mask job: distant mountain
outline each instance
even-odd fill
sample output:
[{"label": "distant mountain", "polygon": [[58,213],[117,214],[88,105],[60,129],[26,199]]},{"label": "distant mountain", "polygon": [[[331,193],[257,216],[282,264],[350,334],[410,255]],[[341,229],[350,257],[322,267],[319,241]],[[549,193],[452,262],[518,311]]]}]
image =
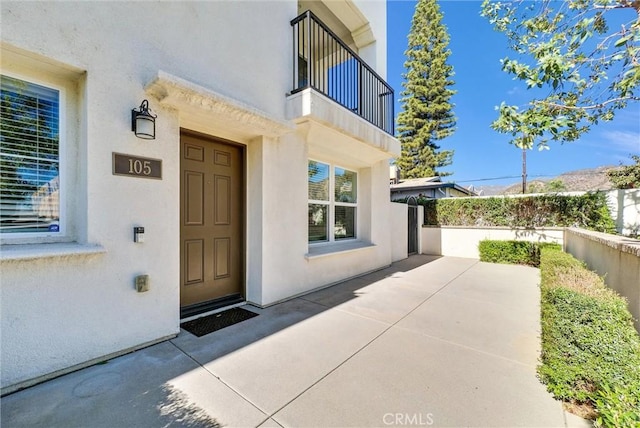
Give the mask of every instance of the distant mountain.
[{"label": "distant mountain", "polygon": [[[612,189],[613,185],[608,178],[606,174],[608,170],[616,168],[615,166],[603,166],[595,168],[577,170],[566,172],[556,177],[548,179],[542,179],[531,177],[527,183],[528,192],[531,193],[537,189],[543,191],[548,182],[554,180],[559,180],[564,187],[565,191],[583,191],[606,190]],[[484,195],[520,194],[522,190],[522,183],[518,182],[511,185],[500,186],[496,185],[475,187],[478,191],[482,190]]]},{"label": "distant mountain", "polygon": [[491,196],[500,195],[511,185],[483,185],[473,188],[481,196]]}]

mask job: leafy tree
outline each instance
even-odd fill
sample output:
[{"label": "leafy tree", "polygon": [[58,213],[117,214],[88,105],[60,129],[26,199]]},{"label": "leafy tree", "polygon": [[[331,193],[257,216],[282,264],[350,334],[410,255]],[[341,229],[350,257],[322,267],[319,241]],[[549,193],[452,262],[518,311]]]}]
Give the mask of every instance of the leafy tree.
[{"label": "leafy tree", "polygon": [[526,193],[530,194],[545,193],[545,187],[544,183],[538,182],[532,182],[534,183],[529,183],[526,190]]},{"label": "leafy tree", "polygon": [[530,185],[527,190],[527,193],[557,193],[567,191],[566,185],[561,179],[557,178],[550,180],[546,182],[535,182]]},{"label": "leafy tree", "polygon": [[625,166],[607,171],[607,175],[617,189],[625,189],[640,188],[640,155],[632,155],[631,157],[635,164]]},{"label": "leafy tree", "polygon": [[562,192],[567,190],[565,183],[560,179],[552,179],[547,182],[544,187],[544,191],[547,192],[551,193]]},{"label": "leafy tree", "polygon": [[[525,106],[502,104],[499,108],[499,117],[491,124],[496,131],[513,135],[512,143],[519,147],[531,148],[536,140],[540,149],[548,149],[548,141],[568,142],[576,140],[598,122],[611,120],[617,111],[640,100],[638,89],[640,82],[640,0],[627,0],[507,1],[483,1],[482,15],[508,37],[510,47],[515,53],[515,57],[502,59],[502,69],[519,80],[525,81],[528,89],[534,89],[534,99]],[[626,24],[610,28],[608,24],[615,15],[616,20],[629,20]]]},{"label": "leafy tree", "polygon": [[448,48],[449,36],[447,29],[442,22],[442,14],[436,0],[419,0],[416,5],[408,41],[408,47],[405,52],[406,58],[402,97],[403,110],[398,116],[398,132],[402,147],[402,152],[397,164],[403,178],[415,178],[439,175],[443,177],[452,173],[437,170],[452,163],[453,151],[441,149],[436,142],[452,134],[455,129],[456,119],[452,111],[454,105],[449,101],[455,91],[448,88],[455,83],[450,79],[453,75],[453,67],[446,62],[451,52]]}]

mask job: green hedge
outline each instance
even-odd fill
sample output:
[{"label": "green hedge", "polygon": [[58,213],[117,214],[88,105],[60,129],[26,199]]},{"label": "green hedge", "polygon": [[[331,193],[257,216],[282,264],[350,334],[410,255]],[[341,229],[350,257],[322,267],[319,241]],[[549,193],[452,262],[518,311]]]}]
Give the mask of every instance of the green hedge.
[{"label": "green hedge", "polygon": [[615,427],[640,427],[640,337],[633,327],[632,318],[626,306],[626,301],[606,286],[598,275],[586,269],[582,263],[571,256],[556,249],[546,248],[541,251],[541,296],[542,348],[541,363],[538,370],[541,379],[557,398],[574,404],[592,406],[597,412],[596,425]]},{"label": "green hedge", "polygon": [[419,203],[425,206],[425,225],[456,226],[499,226],[532,228],[537,227],[580,227],[593,230],[611,233],[615,233],[615,224],[608,210],[605,193],[596,192],[577,196],[573,196],[553,194],[521,197],[462,198],[428,199],[419,199]]},{"label": "green hedge", "polygon": [[508,241],[482,240],[479,244],[480,261],[495,263],[520,264],[538,267],[540,263],[540,254],[541,248],[552,248],[561,249],[560,244],[550,243],[544,243],[521,241]]}]

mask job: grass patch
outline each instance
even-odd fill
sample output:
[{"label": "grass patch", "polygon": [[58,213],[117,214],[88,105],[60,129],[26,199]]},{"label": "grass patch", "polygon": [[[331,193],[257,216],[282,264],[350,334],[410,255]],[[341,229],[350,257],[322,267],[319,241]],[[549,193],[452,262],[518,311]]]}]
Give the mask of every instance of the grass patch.
[{"label": "grass patch", "polygon": [[579,415],[595,419],[596,426],[617,427],[640,427],[640,337],[633,327],[632,317],[627,308],[625,299],[606,287],[601,277],[585,268],[583,263],[558,249],[543,248],[540,257],[541,281],[542,356],[538,372],[542,381],[555,397],[568,403],[568,409],[580,409]]},{"label": "grass patch", "polygon": [[509,264],[520,264],[538,267],[540,263],[540,252],[542,248],[552,248],[561,249],[560,245],[553,243],[542,243],[523,241],[516,241],[482,240],[479,244],[479,248],[480,260],[485,262]]}]

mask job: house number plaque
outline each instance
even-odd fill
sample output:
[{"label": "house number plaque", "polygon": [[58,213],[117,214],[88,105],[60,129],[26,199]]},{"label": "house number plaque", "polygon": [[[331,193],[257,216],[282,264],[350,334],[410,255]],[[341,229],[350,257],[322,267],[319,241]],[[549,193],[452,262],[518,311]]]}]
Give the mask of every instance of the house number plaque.
[{"label": "house number plaque", "polygon": [[162,179],[162,160],[158,159],[147,158],[118,153],[113,152],[113,175],[120,175],[154,179]]}]

